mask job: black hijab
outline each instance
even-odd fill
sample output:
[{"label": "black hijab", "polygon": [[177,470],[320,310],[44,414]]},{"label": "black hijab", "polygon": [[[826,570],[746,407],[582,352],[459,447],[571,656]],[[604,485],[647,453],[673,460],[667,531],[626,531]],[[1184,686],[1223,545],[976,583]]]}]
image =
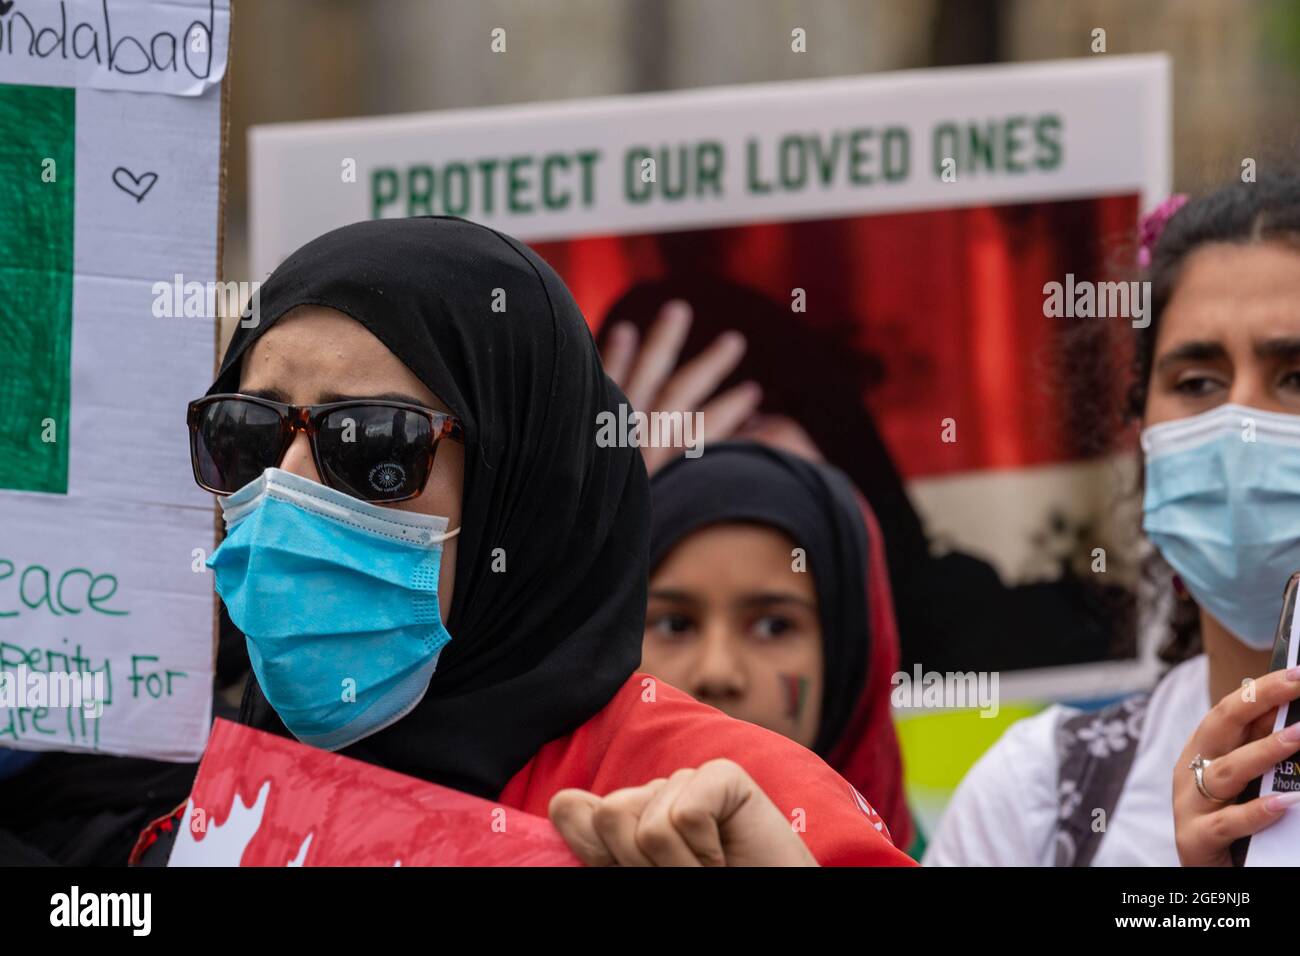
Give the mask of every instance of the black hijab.
[{"label": "black hijab", "polygon": [[[486,227],[448,216],[360,222],[326,233],[289,256],[260,288],[260,322],[236,331],[210,393],[237,391],[242,357],[257,338],[294,307],[312,305],[334,308],[366,326],[460,418],[465,428],[465,471],[454,592],[447,628],[452,637],[423,700],[403,720],[341,751],[345,755],[486,797],[494,797],[542,745],[577,728],[606,704],[639,663],[646,603],[648,494],[646,472],[638,449],[597,447],[597,415],[627,400],[605,375],[585,320],[561,279],[526,245]],[[251,674],[240,714],[241,723],[290,736]],[[506,571],[493,572],[493,551],[504,548]]]},{"label": "black hijab", "polygon": [[694,531],[721,522],[759,523],[783,531],[805,552],[817,595],[823,638],[824,688],[822,714],[813,750],[825,758],[836,745],[849,722],[865,685],[870,639],[866,591],[868,547],[862,513],[853,486],[843,474],[831,466],[815,464],[791,454],[752,442],[730,442],[706,447],[698,459],[679,458],[656,473],[652,481],[651,569],[655,569],[679,541]]}]

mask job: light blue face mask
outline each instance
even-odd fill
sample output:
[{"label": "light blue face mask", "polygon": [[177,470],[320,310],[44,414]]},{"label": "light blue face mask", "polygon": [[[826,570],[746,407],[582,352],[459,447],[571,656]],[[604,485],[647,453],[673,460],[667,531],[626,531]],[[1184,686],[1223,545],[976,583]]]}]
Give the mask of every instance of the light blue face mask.
[{"label": "light blue face mask", "polygon": [[1272,645],[1282,607],[1284,589],[1291,574],[1300,569],[1300,416],[1268,412],[1240,405],[1224,405],[1201,415],[1153,426],[1141,434],[1146,463],[1143,529],[1180,577],[1195,600],[1249,647],[1264,650]]},{"label": "light blue face mask", "polygon": [[441,619],[437,592],[443,542],[457,532],[446,533],[447,519],[378,506],[274,467],[221,502],[228,536],[207,562],[233,622],[246,636],[253,671],[266,698],[288,728],[301,742],[334,751],[383,729],[408,714],[424,696],[442,650],[450,638]]}]

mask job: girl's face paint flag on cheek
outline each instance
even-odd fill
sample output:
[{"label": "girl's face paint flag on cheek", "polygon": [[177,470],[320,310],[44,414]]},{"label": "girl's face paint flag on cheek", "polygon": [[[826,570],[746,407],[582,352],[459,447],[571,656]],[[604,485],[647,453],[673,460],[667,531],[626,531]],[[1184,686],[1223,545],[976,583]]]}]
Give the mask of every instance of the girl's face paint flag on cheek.
[{"label": "girl's face paint flag on cheek", "polygon": [[806,677],[793,674],[780,674],[784,689],[786,704],[786,716],[797,721],[802,715],[806,699],[808,682]]},{"label": "girl's face paint flag on cheek", "polygon": [[579,862],[549,820],[453,790],[224,720],[216,720],[170,858],[170,866],[574,866]]}]

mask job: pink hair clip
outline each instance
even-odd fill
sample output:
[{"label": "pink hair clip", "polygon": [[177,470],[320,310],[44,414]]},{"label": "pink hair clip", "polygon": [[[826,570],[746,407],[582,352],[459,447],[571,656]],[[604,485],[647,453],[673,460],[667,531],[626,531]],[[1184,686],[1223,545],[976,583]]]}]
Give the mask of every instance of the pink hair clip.
[{"label": "pink hair clip", "polygon": [[1138,263],[1144,269],[1150,266],[1154,248],[1170,218],[1189,201],[1189,195],[1180,193],[1171,195],[1151,212],[1142,218],[1139,224],[1140,245],[1138,252]]}]

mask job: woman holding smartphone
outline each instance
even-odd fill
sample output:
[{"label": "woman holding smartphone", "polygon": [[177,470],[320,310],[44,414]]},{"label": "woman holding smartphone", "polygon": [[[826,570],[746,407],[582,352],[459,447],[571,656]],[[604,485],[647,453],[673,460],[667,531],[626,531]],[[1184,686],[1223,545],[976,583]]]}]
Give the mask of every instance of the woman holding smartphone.
[{"label": "woman holding smartphone", "polygon": [[[926,857],[926,863],[1053,865],[1160,865],[1225,862],[1230,841],[1271,823],[1296,802],[1289,797],[1268,797],[1239,808],[1227,805],[1263,767],[1300,749],[1300,726],[1269,734],[1277,704],[1300,695],[1300,673],[1265,674],[1287,581],[1300,564],[1300,333],[1300,176],[1235,183],[1156,218],[1146,240],[1152,289],[1150,327],[1136,329],[1137,374],[1128,410],[1141,422],[1144,463],[1143,530],[1172,570],[1173,634],[1165,659],[1180,660],[1150,694],[1130,697],[1097,715],[1056,707],[1013,725],[963,780]],[[1169,803],[1169,769],[1173,768],[1174,806]]]}]

